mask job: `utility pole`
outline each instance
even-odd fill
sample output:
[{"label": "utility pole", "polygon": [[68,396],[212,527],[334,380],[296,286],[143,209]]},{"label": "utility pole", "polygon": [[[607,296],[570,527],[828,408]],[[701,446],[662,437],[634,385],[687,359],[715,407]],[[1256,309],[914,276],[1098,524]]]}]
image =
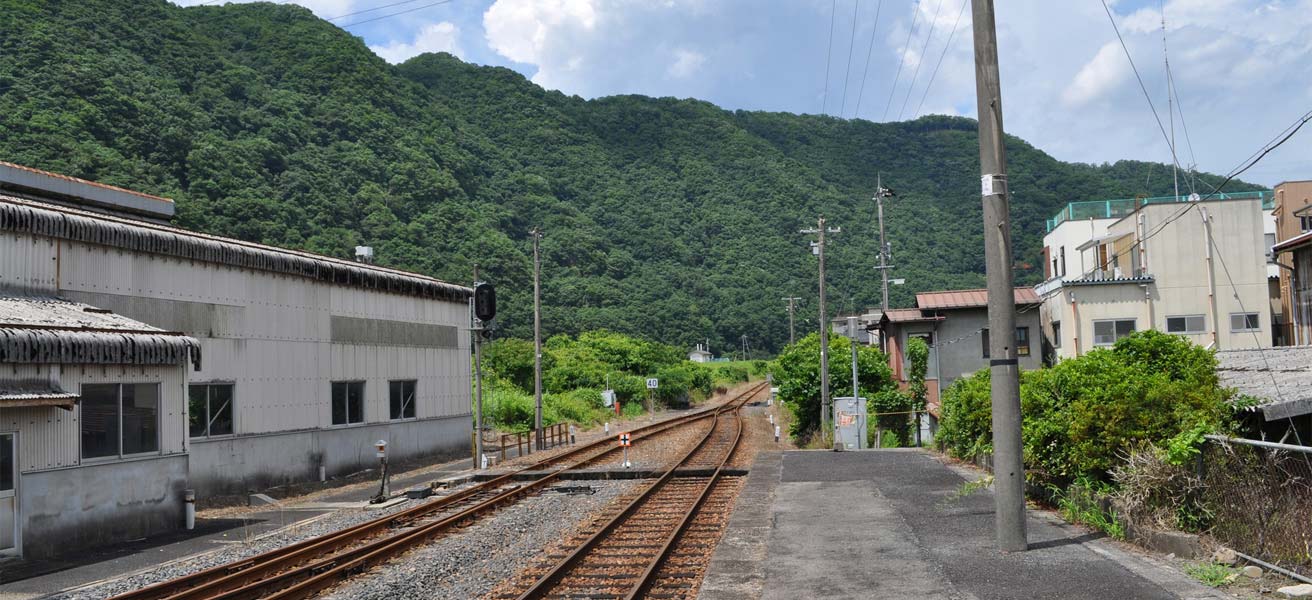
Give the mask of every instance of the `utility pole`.
[{"label": "utility pole", "polygon": [[853,398],[859,400],[858,359],[858,346],[857,335],[858,317],[850,315],[847,319],[847,328],[849,332],[851,344],[851,372],[852,380]]},{"label": "utility pole", "polygon": [[[484,324],[473,314],[474,299],[470,299],[472,325],[472,335],[475,354],[475,436],[474,470],[482,469],[483,445],[483,400],[481,360],[482,356],[482,335]],[[476,263],[473,267],[473,278],[475,287],[479,284],[478,267]]]},{"label": "utility pole", "polygon": [[819,216],[816,229],[803,229],[800,233],[811,234],[818,234],[818,242],[812,242],[813,253],[818,256],[819,264],[819,306],[821,393],[820,420],[822,440],[831,440],[831,432],[829,426],[829,418],[831,409],[829,383],[828,354],[828,336],[829,324],[826,313],[825,278],[825,233],[841,233],[841,227],[826,228],[824,216]]},{"label": "utility pole", "polygon": [[972,0],[972,8],[983,213],[990,341],[990,365],[995,487],[995,520],[998,545],[1004,553],[1027,550],[1024,489],[1025,475],[1022,459],[1021,422],[1017,354],[1015,346],[1015,308],[1011,262],[1012,256],[1009,229],[1009,207],[995,19],[992,0]]},{"label": "utility pole", "polygon": [[535,425],[537,450],[545,449],[541,439],[543,410],[542,405],[542,380],[541,363],[542,355],[541,336],[540,273],[541,269],[539,247],[539,242],[542,236],[541,228],[535,227],[530,231],[533,247],[534,273],[533,289],[534,299],[534,344],[535,350],[534,367]]},{"label": "utility pole", "polygon": [[747,335],[743,334],[741,337],[742,341],[743,351],[743,361],[747,360],[748,353],[747,348]]},{"label": "utility pole", "polygon": [[[889,309],[889,284],[888,271],[893,267],[887,264],[887,260],[891,257],[891,249],[886,240],[883,206],[883,198],[891,198],[895,195],[892,189],[882,187],[882,174],[878,174],[877,179],[877,190],[875,196],[877,204],[880,234],[880,249],[879,253],[880,265],[876,268],[880,270],[882,281],[882,314],[886,314]],[[880,342],[881,351],[887,352],[886,337],[881,329]]]},{"label": "utility pole", "polygon": [[786,297],[782,299],[788,302],[789,329],[790,339],[789,345],[793,345],[795,342],[795,337],[794,320],[795,302],[803,299],[799,297]]}]

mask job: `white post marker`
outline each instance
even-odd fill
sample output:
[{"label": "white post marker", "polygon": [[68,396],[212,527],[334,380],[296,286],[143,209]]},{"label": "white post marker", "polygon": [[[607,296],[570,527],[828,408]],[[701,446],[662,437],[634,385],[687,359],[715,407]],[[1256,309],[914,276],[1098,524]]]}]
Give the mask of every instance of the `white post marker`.
[{"label": "white post marker", "polygon": [[623,450],[623,468],[627,469],[632,467],[628,457],[628,449],[631,444],[629,434],[627,433],[621,433],[619,436],[619,443]]},{"label": "white post marker", "polygon": [[609,422],[605,422],[604,425],[604,431],[605,435],[609,435],[610,430],[609,426]]},{"label": "white post marker", "polygon": [[775,425],[774,431],[774,435],[776,443],[779,443],[780,439],[781,430],[779,425]]}]

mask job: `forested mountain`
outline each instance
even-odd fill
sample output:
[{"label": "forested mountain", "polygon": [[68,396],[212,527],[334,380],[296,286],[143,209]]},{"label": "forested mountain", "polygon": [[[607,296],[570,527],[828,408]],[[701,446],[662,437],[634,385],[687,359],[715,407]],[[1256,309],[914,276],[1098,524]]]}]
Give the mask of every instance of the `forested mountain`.
[{"label": "forested mountain", "polygon": [[[723,110],[703,101],[625,96],[586,100],[542,89],[512,70],[468,65],[449,55],[423,55],[393,67],[371,53],[361,40],[293,5],[251,4],[181,8],[162,0],[0,0],[0,159],[176,198],[181,226],[349,258],[354,245],[374,245],[380,263],[468,283],[474,262],[500,289],[506,333],[523,336],[531,332],[530,227],[544,228],[544,327],[549,334],[607,328],[681,345],[708,338],[716,351],[735,346],[744,333],[756,348],[777,349],[788,338],[783,296],[803,296],[800,326],[815,325],[815,261],[800,230],[822,214],[844,231],[831,237],[828,258],[832,312],[878,304],[875,210],[871,199],[877,172],[900,194],[886,209],[896,272],[908,285],[894,288],[894,303],[906,305],[916,290],[981,285],[983,268],[976,133],[973,120],[932,116],[888,125],[818,116]],[[1044,221],[1069,200],[1170,194],[1169,169],[1163,165],[1127,161],[1101,167],[1060,162],[1016,138],[1007,139],[1018,279],[1033,282],[1042,274],[1040,242]]]}]

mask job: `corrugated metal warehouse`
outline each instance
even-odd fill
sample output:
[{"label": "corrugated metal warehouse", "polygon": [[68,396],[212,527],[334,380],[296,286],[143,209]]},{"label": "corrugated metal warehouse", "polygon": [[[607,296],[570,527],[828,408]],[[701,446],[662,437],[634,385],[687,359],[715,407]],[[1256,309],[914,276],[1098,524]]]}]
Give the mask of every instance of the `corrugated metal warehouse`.
[{"label": "corrugated metal warehouse", "polygon": [[[0,472],[3,468],[6,439],[12,447],[13,550],[32,556],[48,555],[63,539],[81,545],[130,538],[181,525],[181,488],[194,488],[199,496],[243,492],[279,483],[316,479],[321,465],[331,476],[374,465],[373,441],[387,439],[390,456],[397,459],[462,451],[468,444],[470,425],[469,289],[416,274],[182,230],[165,224],[174,209],[169,200],[0,163],[0,296],[0,328],[43,328],[31,322],[15,322],[5,307],[26,306],[24,314],[54,311],[52,331],[67,337],[101,329],[68,318],[77,314],[116,318],[136,335],[196,346],[197,363],[186,367],[177,353],[155,351],[148,366],[137,356],[107,356],[102,348],[85,356],[47,355],[33,361],[21,335],[0,338]],[[99,523],[78,521],[77,511],[103,512],[132,503],[94,496],[93,489],[106,487],[140,495],[135,505],[156,507],[148,518]],[[92,434],[94,406],[109,406],[109,386],[114,386],[121,445],[111,456],[101,434]],[[129,419],[125,406],[141,384],[158,385],[153,435],[140,415]],[[53,503],[44,490],[55,483],[87,491]],[[38,406],[17,404],[32,388],[44,398]],[[154,445],[127,444],[127,436],[156,436]],[[4,493],[0,489],[0,547],[4,546]],[[167,470],[155,463],[171,460]]]}]

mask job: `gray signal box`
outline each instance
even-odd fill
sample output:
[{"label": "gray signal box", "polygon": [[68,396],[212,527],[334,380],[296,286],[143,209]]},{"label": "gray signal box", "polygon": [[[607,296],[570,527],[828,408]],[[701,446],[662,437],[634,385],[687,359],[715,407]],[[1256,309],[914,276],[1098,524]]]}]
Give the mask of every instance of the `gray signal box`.
[{"label": "gray signal box", "polygon": [[835,429],[834,449],[840,451],[865,449],[867,437],[867,402],[865,398],[841,397],[833,399],[833,421]]}]

